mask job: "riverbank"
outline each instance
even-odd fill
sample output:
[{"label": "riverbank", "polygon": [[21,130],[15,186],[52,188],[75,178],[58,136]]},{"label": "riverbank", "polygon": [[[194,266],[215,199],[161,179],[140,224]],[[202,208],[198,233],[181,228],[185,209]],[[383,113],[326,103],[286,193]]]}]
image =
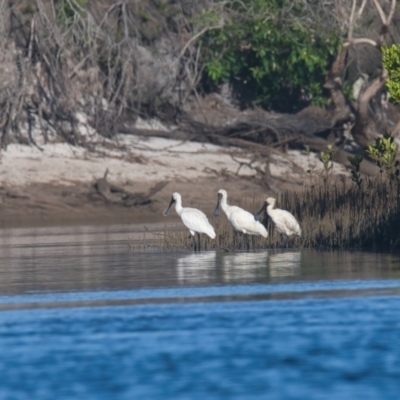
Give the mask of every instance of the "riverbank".
[{"label": "riverbank", "polygon": [[[239,201],[254,196],[262,198],[275,192],[301,189],[308,178],[307,173],[310,163],[315,166],[315,177],[323,166],[315,154],[311,154],[309,159],[299,151],[291,150],[285,153],[274,153],[267,159],[239,148],[218,146],[206,143],[198,143],[151,137],[147,138],[131,135],[119,135],[113,140],[101,139],[91,146],[91,150],[60,143],[42,145],[40,149],[33,146],[9,145],[7,150],[1,152],[0,175],[0,227],[122,223],[158,222],[164,219],[162,212],[168,204],[171,195],[175,190],[182,194],[184,205],[198,207],[211,215],[216,203],[216,192],[221,188],[226,188],[232,200]],[[166,182],[166,186],[150,197],[151,203],[143,206],[126,207],[106,202],[95,188],[96,181],[104,176],[108,169],[107,181],[131,193],[146,193],[159,182]],[[348,174],[342,165],[335,164],[333,171],[337,174]],[[172,212],[168,221],[178,220]]]}]

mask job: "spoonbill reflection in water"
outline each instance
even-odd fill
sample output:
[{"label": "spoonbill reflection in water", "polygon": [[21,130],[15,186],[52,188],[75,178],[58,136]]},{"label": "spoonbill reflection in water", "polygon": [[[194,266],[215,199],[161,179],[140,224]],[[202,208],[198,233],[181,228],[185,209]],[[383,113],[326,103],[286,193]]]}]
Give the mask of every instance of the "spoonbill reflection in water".
[{"label": "spoonbill reflection in water", "polygon": [[[219,215],[219,208],[221,207],[234,229],[236,233],[239,233],[242,237],[242,243],[243,241],[243,234],[250,235],[260,235],[267,239],[268,233],[265,227],[258,221],[254,219],[254,215],[240,207],[236,206],[232,206],[227,203],[227,191],[221,188],[218,192],[218,200],[214,215],[217,216]],[[248,242],[247,245],[248,248]]]},{"label": "spoonbill reflection in water", "polygon": [[269,275],[271,279],[279,279],[292,277],[301,275],[301,252],[285,252],[283,253],[275,253],[270,255],[269,260]]},{"label": "spoonbill reflection in water", "polygon": [[[172,196],[170,203],[168,207],[162,215],[167,216],[172,205],[175,203],[175,209],[177,213],[180,217],[184,225],[188,228],[191,235],[194,241],[194,250],[200,251],[200,233],[203,233],[214,239],[216,236],[214,229],[208,220],[206,215],[202,211],[198,209],[186,207],[182,207],[182,199],[180,193],[174,192]],[[196,232],[199,240],[196,242],[195,234]]]},{"label": "spoonbill reflection in water", "polygon": [[265,201],[263,206],[258,213],[254,215],[254,220],[258,221],[263,211],[267,210],[267,213],[272,220],[274,224],[275,228],[279,233],[281,238],[281,245],[282,243],[283,235],[289,237],[293,235],[300,237],[302,232],[298,222],[294,216],[289,212],[285,210],[281,209],[275,209],[276,198],[269,197]]},{"label": "spoonbill reflection in water", "polygon": [[225,253],[221,254],[223,273],[223,278],[225,282],[238,282],[243,283],[263,281],[268,274],[268,251],[264,251],[260,252],[247,252]]},{"label": "spoonbill reflection in water", "polygon": [[216,266],[216,251],[209,251],[201,253],[194,253],[180,257],[177,261],[177,275],[180,285],[195,284],[218,283],[218,272]]}]

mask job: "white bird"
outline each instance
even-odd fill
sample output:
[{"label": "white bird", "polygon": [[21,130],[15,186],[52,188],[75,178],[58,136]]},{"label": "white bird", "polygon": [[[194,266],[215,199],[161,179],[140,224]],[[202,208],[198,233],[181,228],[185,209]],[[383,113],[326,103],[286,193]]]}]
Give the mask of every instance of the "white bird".
[{"label": "white bird", "polygon": [[254,220],[254,215],[247,211],[237,206],[232,206],[227,203],[227,191],[221,188],[218,192],[218,202],[214,213],[215,217],[219,215],[219,208],[221,207],[235,231],[241,234],[254,235],[260,235],[267,239],[268,233],[265,227],[258,221]]},{"label": "white bird", "polygon": [[[167,216],[172,205],[175,203],[175,209],[177,213],[180,217],[184,225],[189,229],[190,233],[193,238],[194,242],[194,247],[195,251],[200,249],[200,233],[207,234],[210,238],[214,239],[216,236],[214,229],[208,220],[206,215],[200,210],[193,208],[186,207],[182,207],[182,199],[180,193],[174,192],[172,196],[170,203],[167,209],[164,211],[163,215]],[[196,242],[195,233],[197,233],[198,237],[198,243]]]},{"label": "white bird", "polygon": [[285,210],[281,209],[275,209],[276,198],[269,197],[265,201],[264,205],[258,213],[254,215],[254,220],[258,221],[262,212],[266,210],[268,215],[272,220],[274,224],[275,228],[281,236],[281,241],[283,235],[289,237],[293,235],[301,237],[302,232],[298,222],[294,216],[289,212]]}]

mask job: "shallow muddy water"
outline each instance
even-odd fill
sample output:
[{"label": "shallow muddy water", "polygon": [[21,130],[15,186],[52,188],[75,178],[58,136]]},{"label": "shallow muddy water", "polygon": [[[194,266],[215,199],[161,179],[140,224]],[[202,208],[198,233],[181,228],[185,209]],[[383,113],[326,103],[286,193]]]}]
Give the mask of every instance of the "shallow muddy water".
[{"label": "shallow muddy water", "polygon": [[397,399],[399,395],[400,367],[400,255],[358,252],[325,252],[309,250],[267,250],[250,253],[215,251],[196,254],[191,252],[132,251],[132,242],[155,237],[148,229],[163,231],[163,226],[114,226],[8,229],[0,232],[0,399],[127,399],[140,398],[163,399],[253,399],[257,398],[292,399],[335,399],[340,398]]}]

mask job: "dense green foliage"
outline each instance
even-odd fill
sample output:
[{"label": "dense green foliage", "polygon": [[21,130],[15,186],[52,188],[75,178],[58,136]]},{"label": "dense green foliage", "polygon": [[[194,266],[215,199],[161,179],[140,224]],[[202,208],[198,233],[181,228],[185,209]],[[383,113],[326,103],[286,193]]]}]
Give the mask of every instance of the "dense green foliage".
[{"label": "dense green foliage", "polygon": [[400,104],[400,44],[396,44],[389,47],[383,47],[383,63],[385,67],[388,72],[389,76],[386,82],[386,85],[391,97],[391,100],[395,103]]},{"label": "dense green foliage", "polygon": [[306,8],[303,1],[289,0],[272,0],[268,1],[256,0],[245,0],[241,2],[232,1],[226,2],[224,11],[206,10],[202,15],[202,24],[213,26],[224,15],[224,28],[209,30],[202,38],[203,57],[207,77],[214,83],[225,81],[240,85],[241,91],[253,94],[259,104],[275,110],[288,111],[298,108],[302,100],[316,104],[323,104],[325,100],[323,89],[323,85],[329,64],[339,47],[339,36],[332,27],[325,29],[326,21],[312,19],[310,7]]}]

